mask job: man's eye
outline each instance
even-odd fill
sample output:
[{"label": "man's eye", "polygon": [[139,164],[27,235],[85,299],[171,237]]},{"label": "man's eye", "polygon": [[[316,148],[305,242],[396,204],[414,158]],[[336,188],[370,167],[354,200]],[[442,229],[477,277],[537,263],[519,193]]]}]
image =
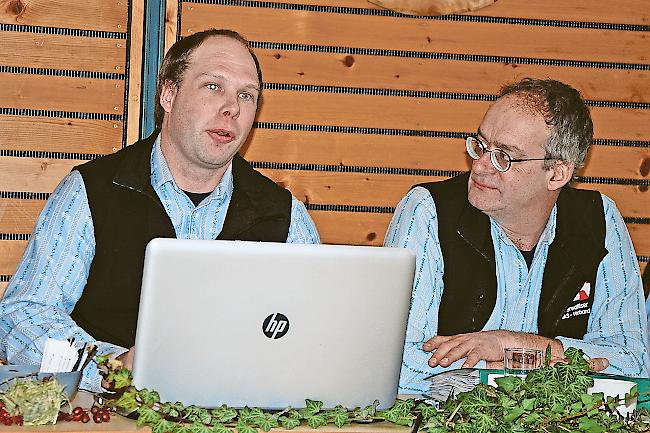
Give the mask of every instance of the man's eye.
[{"label": "man's eye", "polygon": [[219,85],[214,83],[210,83],[205,86],[210,90],[217,90],[219,89]]},{"label": "man's eye", "polygon": [[240,92],[240,98],[246,101],[254,101],[255,98],[254,97],[251,93],[246,92],[242,92],[241,94]]}]

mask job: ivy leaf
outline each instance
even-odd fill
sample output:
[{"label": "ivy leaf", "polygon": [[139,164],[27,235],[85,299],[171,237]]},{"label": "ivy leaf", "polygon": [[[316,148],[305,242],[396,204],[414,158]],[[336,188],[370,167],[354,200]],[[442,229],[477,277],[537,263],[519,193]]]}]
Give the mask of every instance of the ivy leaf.
[{"label": "ivy leaf", "polygon": [[246,424],[241,421],[239,421],[236,426],[236,429],[238,433],[257,433],[257,430],[253,427],[250,426]]},{"label": "ivy leaf", "polygon": [[237,417],[237,410],[230,408],[225,405],[221,405],[223,406],[216,408],[211,411],[212,421],[214,423],[226,423],[231,421]]},{"label": "ivy leaf", "polygon": [[413,422],[414,417],[410,416],[400,416],[393,422],[397,425],[406,426],[411,426]]},{"label": "ivy leaf", "polygon": [[615,412],[616,411],[619,404],[618,398],[612,396],[608,396],[606,400],[606,405],[611,412]]},{"label": "ivy leaf", "polygon": [[262,420],[258,424],[258,425],[262,431],[267,432],[271,430],[273,428],[278,427],[278,421],[276,417],[270,414],[265,414]]},{"label": "ivy leaf", "polygon": [[587,433],[603,433],[607,430],[606,427],[601,424],[597,421],[591,418],[585,417],[581,417],[579,420],[579,427],[580,431]]},{"label": "ivy leaf", "polygon": [[220,423],[213,423],[212,430],[213,433],[233,433],[232,430],[229,429],[222,424]]},{"label": "ivy leaf", "polygon": [[173,427],[171,431],[171,433],[192,433],[191,430],[190,425],[186,423],[181,422],[179,423],[173,423]]},{"label": "ivy leaf", "polygon": [[122,394],[119,398],[115,403],[116,406],[122,409],[129,414],[137,410],[140,405],[136,399],[136,393],[135,389],[130,389]]},{"label": "ivy leaf", "polygon": [[520,377],[511,375],[501,377],[494,379],[497,386],[507,393],[512,393],[517,392],[521,388],[522,384],[522,380]]},{"label": "ivy leaf", "polygon": [[313,415],[319,412],[324,404],[320,401],[317,401],[308,399],[305,400],[306,405],[305,410],[306,408],[306,411]]},{"label": "ivy leaf", "polygon": [[630,390],[629,392],[625,394],[625,403],[626,405],[630,405],[633,401],[639,394],[638,390],[638,386],[636,383]]},{"label": "ivy leaf", "polygon": [[152,406],[156,403],[160,403],[160,397],[158,393],[159,392],[149,390],[145,388],[145,389],[140,390],[139,389],[138,394],[143,403],[148,406]]},{"label": "ivy leaf", "polygon": [[100,355],[96,355],[94,358],[95,363],[99,365],[98,366],[106,363],[109,359],[112,354],[113,353],[108,353],[110,354]]},{"label": "ivy leaf", "polygon": [[527,416],[526,417],[523,422],[528,425],[536,425],[540,423],[541,419],[541,415],[537,412],[533,412]]},{"label": "ivy leaf", "polygon": [[438,415],[438,410],[434,406],[421,403],[416,407],[416,410],[422,414],[423,418],[424,422],[425,421],[437,415]]},{"label": "ivy leaf", "polygon": [[300,425],[300,421],[299,419],[286,416],[280,416],[279,420],[283,428],[287,430],[291,430]]},{"label": "ivy leaf", "polygon": [[509,410],[503,419],[506,423],[512,423],[517,419],[522,416],[525,412],[525,410],[521,407],[517,406]]},{"label": "ivy leaf", "polygon": [[308,424],[311,428],[316,429],[319,427],[327,424],[327,421],[325,417],[321,414],[315,414],[307,419]]},{"label": "ivy leaf", "polygon": [[115,389],[120,389],[125,388],[130,386],[132,381],[132,375],[130,370],[122,368],[116,372],[110,372],[107,378],[108,382],[112,382]]},{"label": "ivy leaf", "polygon": [[191,424],[190,429],[192,433],[213,433],[211,428],[200,422],[195,422]]},{"label": "ivy leaf", "polygon": [[176,424],[172,422],[162,418],[159,421],[152,425],[151,429],[153,433],[164,433],[171,432]]},{"label": "ivy leaf", "polygon": [[[396,400],[395,403],[391,409],[403,416],[405,416],[411,412],[411,410],[415,405],[415,401],[412,399],[407,399],[405,400]],[[379,401],[374,401],[377,403],[374,407],[378,406]]]},{"label": "ivy leaf", "polygon": [[595,393],[591,395],[589,394],[581,394],[580,398],[585,407],[590,407],[597,403],[601,402],[604,398],[604,394],[602,392],[600,393]]},{"label": "ivy leaf", "polygon": [[250,408],[246,407],[241,409],[239,413],[239,421],[249,425],[259,425],[263,421],[264,417],[264,412],[259,408]]},{"label": "ivy leaf", "polygon": [[536,403],[536,399],[534,398],[527,398],[522,401],[522,408],[527,411],[531,411],[534,410]]},{"label": "ivy leaf", "polygon": [[161,419],[161,415],[149,406],[142,405],[138,409],[138,414],[137,425],[142,426],[146,424],[151,425],[157,422]]},{"label": "ivy leaf", "polygon": [[356,408],[353,412],[353,417],[359,419],[369,419],[375,416],[377,412],[377,407],[380,401],[376,400],[372,404],[367,406],[363,408]]},{"label": "ivy leaf", "polygon": [[197,414],[198,419],[200,423],[207,424],[211,424],[211,416],[210,412],[206,409],[202,408]]},{"label": "ivy leaf", "polygon": [[337,406],[337,408],[329,413],[329,417],[332,422],[339,428],[343,426],[348,422],[349,416],[348,411],[341,406]]},{"label": "ivy leaf", "polygon": [[[565,409],[565,405],[561,403],[555,403],[550,409],[552,413],[556,413],[558,414],[563,413]],[[577,403],[579,408],[575,413],[580,412],[578,411],[582,410],[583,405],[581,403]]]}]

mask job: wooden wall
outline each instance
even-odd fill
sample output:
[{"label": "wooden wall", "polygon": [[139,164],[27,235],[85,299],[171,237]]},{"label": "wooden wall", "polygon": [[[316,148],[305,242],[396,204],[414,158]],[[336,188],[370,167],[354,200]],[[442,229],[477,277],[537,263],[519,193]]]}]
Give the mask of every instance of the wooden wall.
[{"label": "wooden wall", "polygon": [[469,168],[462,138],[477,129],[483,115],[501,85],[527,76],[558,79],[577,87],[589,101],[595,125],[596,145],[592,148],[586,168],[581,172],[577,187],[601,190],[615,200],[627,221],[642,267],[650,256],[650,63],[650,11],[645,0],[622,0],[615,4],[580,0],[500,0],[490,7],[463,15],[438,18],[413,18],[382,10],[362,0],[246,1],[222,0],[181,0],[168,14],[174,22],[168,28],[183,35],[212,27],[233,28],[250,39],[260,60],[266,81],[263,107],[245,156],[278,182],[288,187],[298,198],[306,202],[325,242],[380,245],[396,204],[414,183],[445,178]]},{"label": "wooden wall", "polygon": [[[379,9],[362,0],[249,1],[239,0],[167,0],[166,47],[180,36],[214,26],[237,29],[251,40],[262,64],[266,83],[264,101],[253,136],[244,153],[255,165],[306,202],[325,242],[380,245],[395,205],[414,183],[445,178],[469,168],[462,137],[475,130],[501,84],[527,76],[556,78],[576,86],[590,102],[597,139],[577,187],[599,189],[616,200],[627,222],[643,268],[650,258],[650,20],[647,0],[621,0],[613,4],[580,0],[501,0],[487,8],[469,14],[439,18],[412,18]],[[118,149],[138,138],[143,8],[144,0],[0,0],[0,292],[15,270],[38,215],[54,186],[75,164]]]},{"label": "wooden wall", "polygon": [[141,29],[144,0],[0,0],[0,294],[4,289],[24,250],[36,220],[49,195],[61,179],[73,166],[100,155],[111,153],[137,138],[139,125],[139,100],[142,42],[141,31],[131,32],[130,23],[135,22]]}]

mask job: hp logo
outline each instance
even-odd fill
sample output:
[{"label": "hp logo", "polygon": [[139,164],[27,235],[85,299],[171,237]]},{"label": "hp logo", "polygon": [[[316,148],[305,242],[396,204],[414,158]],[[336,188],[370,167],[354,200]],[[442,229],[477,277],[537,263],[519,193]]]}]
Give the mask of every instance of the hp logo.
[{"label": "hp logo", "polygon": [[278,339],[284,336],[288,332],[289,326],[289,322],[288,318],[284,315],[280,313],[275,313],[266,317],[262,325],[262,329],[265,335],[269,338],[274,339]]}]

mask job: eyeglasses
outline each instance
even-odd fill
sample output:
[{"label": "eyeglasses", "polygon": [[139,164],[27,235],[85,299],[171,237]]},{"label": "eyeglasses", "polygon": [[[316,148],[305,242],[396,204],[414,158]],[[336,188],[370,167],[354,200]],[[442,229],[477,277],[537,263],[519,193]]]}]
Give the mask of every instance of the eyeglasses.
[{"label": "eyeglasses", "polygon": [[509,170],[512,163],[516,162],[556,160],[558,158],[551,158],[547,157],[541,158],[532,158],[514,159],[510,157],[510,155],[503,150],[498,148],[492,150],[488,150],[485,144],[477,138],[473,136],[468,136],[466,139],[466,147],[468,153],[472,159],[477,160],[487,152],[490,153],[490,159],[495,169],[501,172],[505,172]]}]

